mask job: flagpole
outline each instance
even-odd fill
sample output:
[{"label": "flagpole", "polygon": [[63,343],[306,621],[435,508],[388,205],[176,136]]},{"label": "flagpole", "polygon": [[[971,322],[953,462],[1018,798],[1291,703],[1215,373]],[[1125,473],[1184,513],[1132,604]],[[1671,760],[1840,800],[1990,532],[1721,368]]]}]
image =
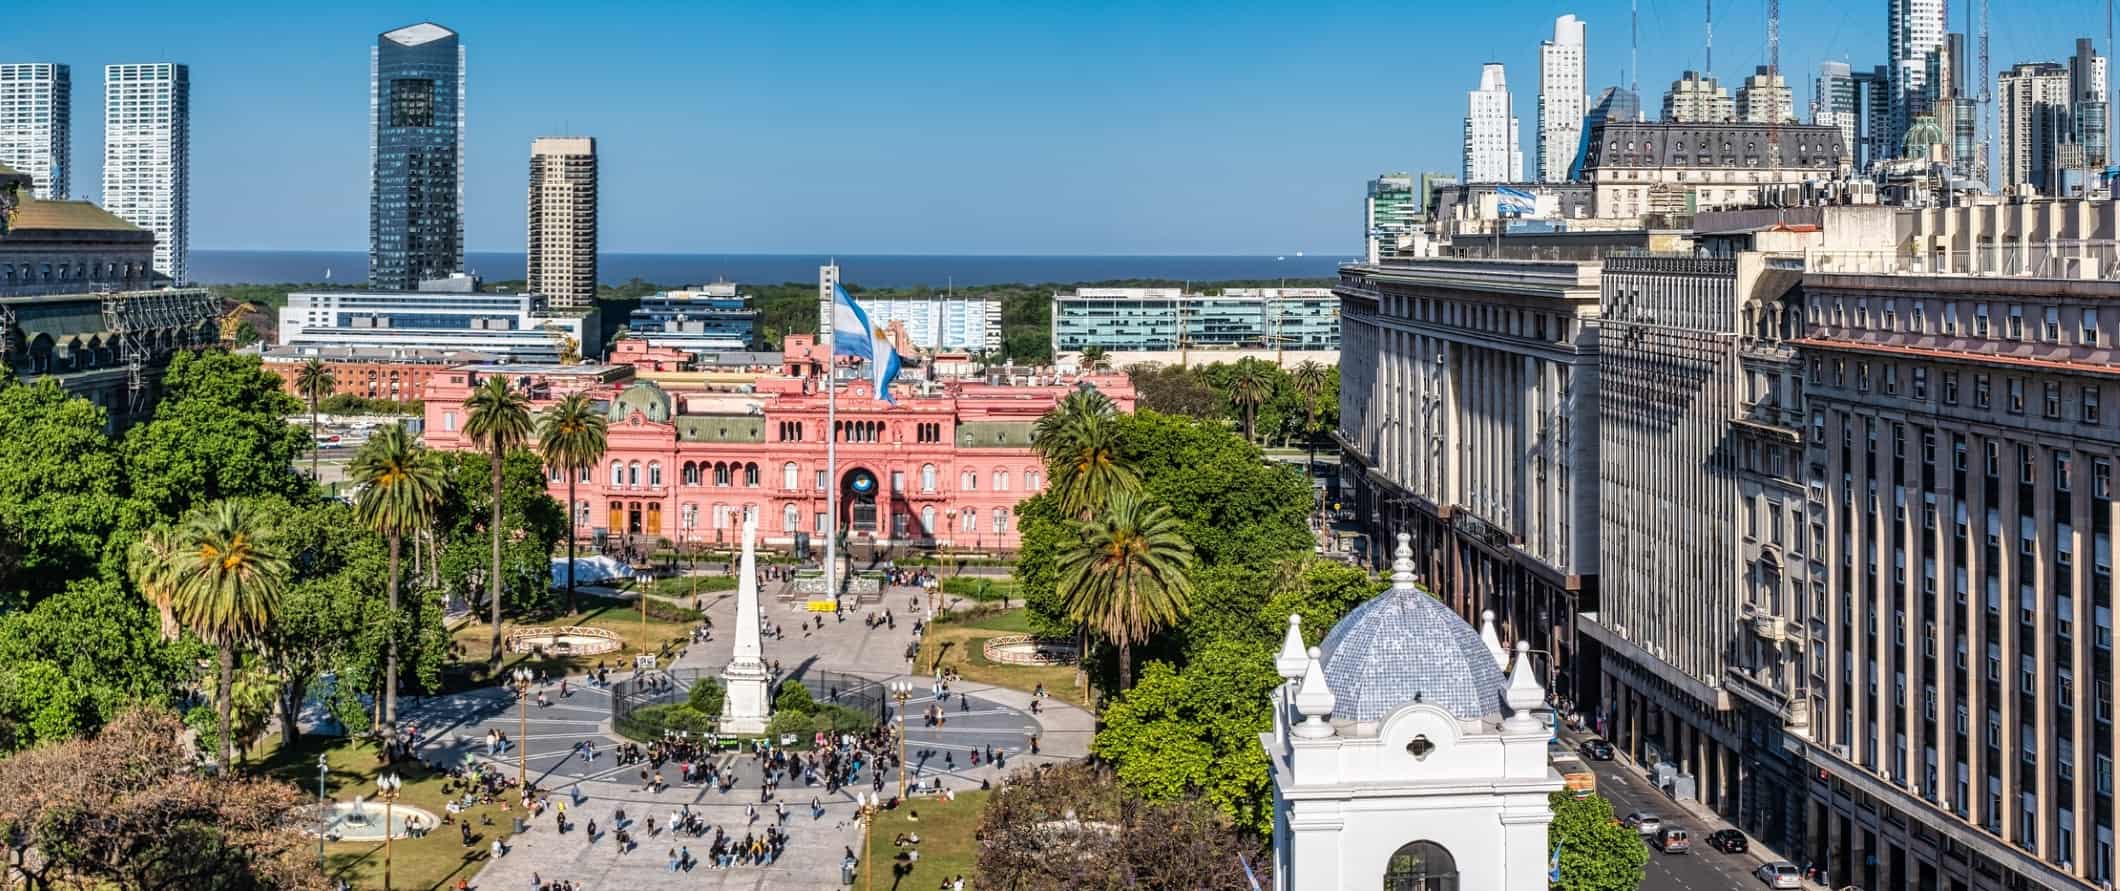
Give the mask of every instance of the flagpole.
[{"label": "flagpole", "polygon": [[824,372],[824,384],[828,392],[827,455],[828,468],[826,481],[828,507],[825,578],[827,591],[836,604],[839,593],[836,578],[836,545],[838,521],[836,505],[836,494],[839,483],[836,466],[836,444],[837,436],[836,413],[836,329],[837,302],[835,293],[832,317],[824,321],[825,353],[827,360]]}]

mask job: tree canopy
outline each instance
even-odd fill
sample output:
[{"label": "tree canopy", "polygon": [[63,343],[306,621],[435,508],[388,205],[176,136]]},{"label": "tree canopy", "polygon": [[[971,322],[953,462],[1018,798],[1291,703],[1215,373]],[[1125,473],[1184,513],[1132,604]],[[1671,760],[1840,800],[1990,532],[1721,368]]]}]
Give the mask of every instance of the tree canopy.
[{"label": "tree canopy", "polygon": [[1619,824],[1614,817],[1609,801],[1600,796],[1577,799],[1564,792],[1555,792],[1548,798],[1555,817],[1548,830],[1549,841],[1559,852],[1560,880],[1552,886],[1559,891],[1635,891],[1643,880],[1649,852],[1635,831]]},{"label": "tree canopy", "polygon": [[980,815],[978,866],[982,886],[1038,891],[1068,889],[1186,888],[1207,891],[1243,891],[1252,887],[1243,867],[1247,863],[1270,885],[1271,858],[1261,837],[1231,826],[1211,807],[1183,796],[1158,802],[1141,798],[1101,767],[1076,762],[1016,771],[994,793]]}]

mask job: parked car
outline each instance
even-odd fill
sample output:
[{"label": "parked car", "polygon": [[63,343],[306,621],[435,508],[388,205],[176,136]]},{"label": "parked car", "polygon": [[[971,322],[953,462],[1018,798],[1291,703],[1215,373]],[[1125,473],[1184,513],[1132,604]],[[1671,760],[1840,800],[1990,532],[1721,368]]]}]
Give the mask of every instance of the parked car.
[{"label": "parked car", "polygon": [[1649,836],[1654,835],[1662,826],[1661,817],[1654,813],[1643,811],[1637,811],[1628,814],[1622,821],[1622,825],[1636,830],[1640,835]]},{"label": "parked car", "polygon": [[1592,738],[1586,740],[1579,745],[1578,749],[1585,758],[1597,761],[1611,761],[1614,757],[1614,748],[1608,741],[1597,738]]},{"label": "parked car", "polygon": [[1656,845],[1663,854],[1680,854],[1690,852],[1690,837],[1688,831],[1682,828],[1670,826],[1665,826],[1654,836]]},{"label": "parked car", "polygon": [[1732,854],[1743,853],[1747,851],[1749,845],[1747,837],[1740,831],[1733,829],[1723,829],[1709,834],[1706,839],[1707,843],[1712,847],[1725,853]]},{"label": "parked car", "polygon": [[1797,867],[1787,861],[1774,861],[1761,866],[1753,873],[1764,884],[1773,889],[1801,889],[1802,879]]}]

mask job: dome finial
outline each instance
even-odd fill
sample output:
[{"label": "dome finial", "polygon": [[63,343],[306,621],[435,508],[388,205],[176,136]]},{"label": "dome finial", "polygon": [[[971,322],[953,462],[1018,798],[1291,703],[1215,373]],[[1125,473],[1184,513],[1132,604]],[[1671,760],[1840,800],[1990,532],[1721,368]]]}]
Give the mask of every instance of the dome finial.
[{"label": "dome finial", "polygon": [[1511,730],[1543,730],[1543,725],[1533,712],[1545,703],[1545,692],[1534,676],[1528,641],[1518,641],[1516,663],[1504,693],[1504,700],[1512,712],[1504,724]]},{"label": "dome finial", "polygon": [[1397,544],[1392,569],[1392,590],[1401,593],[1415,593],[1412,553],[1409,534],[1402,532],[1397,535]]},{"label": "dome finial", "polygon": [[1491,610],[1484,610],[1482,614],[1482,623],[1479,636],[1494,659],[1498,668],[1506,672],[1509,668],[1507,651],[1500,642],[1494,621],[1495,613]]},{"label": "dome finial", "polygon": [[1295,681],[1303,677],[1309,664],[1299,627],[1301,622],[1300,614],[1292,613],[1289,617],[1283,644],[1275,663],[1278,674],[1286,681]]},{"label": "dome finial", "polygon": [[1305,720],[1293,730],[1294,734],[1304,738],[1322,738],[1332,736],[1335,730],[1325,720],[1336,706],[1336,698],[1325,680],[1320,648],[1312,647],[1307,651],[1307,666],[1295,702],[1298,712],[1305,716]]}]

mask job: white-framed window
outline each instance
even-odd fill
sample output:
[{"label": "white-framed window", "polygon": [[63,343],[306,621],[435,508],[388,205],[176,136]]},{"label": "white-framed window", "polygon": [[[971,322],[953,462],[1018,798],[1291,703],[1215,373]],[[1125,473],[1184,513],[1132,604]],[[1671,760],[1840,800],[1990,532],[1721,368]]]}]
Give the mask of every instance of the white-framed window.
[{"label": "white-framed window", "polygon": [[1008,491],[1010,481],[1008,471],[1000,469],[996,469],[993,474],[993,491]]},{"label": "white-framed window", "polygon": [[976,471],[966,470],[961,474],[961,489],[964,491],[976,491],[978,475]]},{"label": "white-framed window", "polygon": [[970,507],[964,507],[960,515],[960,532],[974,532],[977,528],[978,512],[976,508]]},{"label": "white-framed window", "polygon": [[651,461],[648,465],[648,477],[650,486],[658,486],[662,485],[662,470],[658,461]]},{"label": "white-framed window", "polygon": [[613,487],[624,485],[624,474],[623,465],[619,462],[614,460],[610,465],[611,477],[610,483]]},{"label": "white-framed window", "polygon": [[799,509],[794,503],[788,503],[783,510],[783,531],[790,532],[799,531],[800,525]]},{"label": "white-framed window", "polygon": [[1001,534],[1007,531],[1009,515],[1007,508],[997,507],[992,510],[992,531],[997,534]]},{"label": "white-framed window", "polygon": [[698,508],[697,503],[684,503],[681,509],[681,529],[690,530],[697,528]]},{"label": "white-framed window", "polygon": [[796,462],[788,462],[783,465],[783,489],[792,490],[799,488],[799,468]]},{"label": "white-framed window", "polygon": [[933,505],[922,507],[921,516],[921,530],[924,535],[932,535],[935,531],[935,523],[936,513]]},{"label": "white-framed window", "polygon": [[1040,471],[1034,468],[1026,468],[1024,472],[1024,487],[1025,491],[1035,492],[1039,490],[1041,482],[1041,476]]},{"label": "white-framed window", "polygon": [[936,490],[937,478],[937,472],[934,464],[924,464],[920,471],[920,484],[922,492],[932,493]]},{"label": "white-framed window", "polygon": [[640,484],[641,474],[641,467],[639,462],[635,461],[628,464],[627,469],[627,484],[630,486],[636,486]]}]

